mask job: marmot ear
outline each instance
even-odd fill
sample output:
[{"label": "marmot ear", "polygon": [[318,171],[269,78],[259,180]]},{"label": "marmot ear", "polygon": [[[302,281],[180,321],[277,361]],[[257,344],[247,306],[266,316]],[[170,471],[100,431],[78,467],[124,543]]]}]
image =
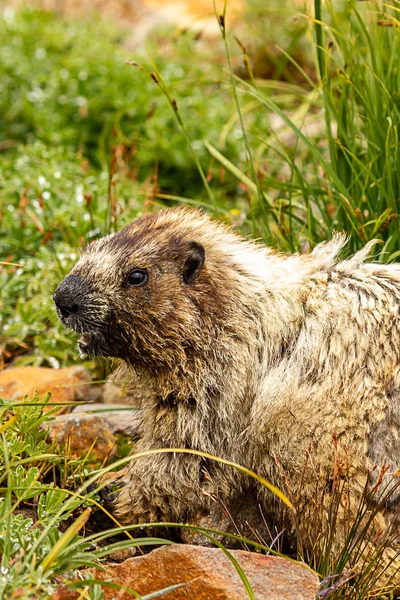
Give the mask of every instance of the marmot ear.
[{"label": "marmot ear", "polygon": [[188,244],[188,249],[183,267],[183,271],[182,275],[183,281],[186,285],[190,285],[194,283],[200,273],[205,260],[205,252],[204,247],[200,244],[193,241]]}]

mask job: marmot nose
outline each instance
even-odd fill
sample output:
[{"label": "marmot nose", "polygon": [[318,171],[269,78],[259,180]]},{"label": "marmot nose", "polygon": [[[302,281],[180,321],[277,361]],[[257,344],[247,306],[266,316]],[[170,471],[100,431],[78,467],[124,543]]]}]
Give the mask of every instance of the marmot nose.
[{"label": "marmot nose", "polygon": [[53,300],[59,312],[64,319],[78,313],[81,307],[80,299],[82,296],[82,288],[85,281],[80,276],[74,275],[69,275],[56,289],[53,295]]},{"label": "marmot nose", "polygon": [[79,305],[75,303],[74,303],[70,305],[63,304],[60,302],[55,301],[55,303],[60,312],[62,316],[62,317],[66,318],[73,314],[77,313],[79,310]]}]

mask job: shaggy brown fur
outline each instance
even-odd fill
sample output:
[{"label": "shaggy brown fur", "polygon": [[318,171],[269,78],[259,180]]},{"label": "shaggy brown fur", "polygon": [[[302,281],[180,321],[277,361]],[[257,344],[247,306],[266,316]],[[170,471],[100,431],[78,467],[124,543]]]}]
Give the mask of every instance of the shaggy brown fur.
[{"label": "shaggy brown fur", "polygon": [[[136,450],[181,447],[204,451],[240,463],[279,485],[282,471],[289,474],[292,494],[306,503],[314,496],[316,476],[329,487],[332,483],[334,458],[349,456],[352,502],[354,508],[372,466],[387,463],[393,474],[400,464],[400,266],[365,263],[370,247],[341,262],[337,256],[347,240],[342,234],[316,247],[310,255],[283,255],[241,237],[197,210],[171,209],[142,217],[120,232],[89,244],[70,274],[59,286],[54,297],[62,323],[83,335],[79,346],[84,353],[120,357],[151,392],[144,402],[143,436]],[[118,502],[119,513],[125,522],[188,521],[202,510],[210,510],[209,493],[216,493],[229,508],[251,489],[250,481],[233,469],[192,455],[160,454],[137,460],[130,468],[130,484],[123,489]],[[279,520],[281,504],[262,486],[254,491],[265,510]],[[311,447],[309,467],[303,467]],[[391,505],[396,507],[398,497],[394,494]],[[344,532],[338,527],[337,538],[343,538]],[[338,440],[337,449],[332,442],[333,433]]]}]

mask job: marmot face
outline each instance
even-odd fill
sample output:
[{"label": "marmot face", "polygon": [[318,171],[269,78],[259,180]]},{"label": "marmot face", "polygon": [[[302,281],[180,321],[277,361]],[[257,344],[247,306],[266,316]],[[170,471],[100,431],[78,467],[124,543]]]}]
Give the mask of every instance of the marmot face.
[{"label": "marmot face", "polygon": [[199,313],[196,297],[196,293],[204,293],[204,285],[201,281],[201,274],[206,257],[203,246],[190,237],[190,231],[184,231],[176,218],[169,225],[150,215],[142,218],[118,233],[90,243],[84,250],[80,259],[71,272],[57,288],[53,297],[59,318],[64,325],[80,334],[79,347],[82,354],[93,356],[98,355],[122,358],[131,363],[148,363],[152,366],[168,363],[185,344],[185,332],[189,326],[192,333],[199,325]]}]

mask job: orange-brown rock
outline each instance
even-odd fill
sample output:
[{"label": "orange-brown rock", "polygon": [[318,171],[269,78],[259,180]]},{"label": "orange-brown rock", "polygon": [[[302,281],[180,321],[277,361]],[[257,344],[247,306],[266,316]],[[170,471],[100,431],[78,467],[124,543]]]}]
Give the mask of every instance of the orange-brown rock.
[{"label": "orange-brown rock", "polygon": [[[56,403],[63,403],[87,401],[90,396],[91,387],[89,384],[91,380],[89,372],[84,368],[80,366],[74,366],[60,369],[56,369],[37,367],[11,367],[0,371],[0,398],[8,400],[23,400],[26,395],[32,397],[36,389],[41,397],[47,392],[52,393],[51,402]],[[68,406],[60,408],[60,412],[67,412],[71,407]]]},{"label": "orange-brown rock", "polygon": [[[152,593],[172,585],[183,584],[182,586],[161,596],[167,600],[247,600],[248,595],[234,566],[220,549],[178,544],[159,548],[147,555],[129,559],[120,564],[108,566],[106,572],[91,570],[96,579],[110,580],[121,585],[123,589],[131,588],[143,595]],[[314,600],[319,586],[318,577],[305,566],[282,558],[235,550],[230,552],[238,562],[249,580],[257,600]],[[126,591],[116,595],[115,589],[104,587],[105,599],[110,600],[118,595],[119,600],[130,600],[133,596]]]},{"label": "orange-brown rock", "polygon": [[68,415],[62,415],[51,421],[45,424],[50,439],[62,447],[68,446],[72,457],[84,457],[89,453],[102,462],[113,456],[116,451],[116,439],[111,433],[105,420],[97,416],[84,413],[75,413]]}]

